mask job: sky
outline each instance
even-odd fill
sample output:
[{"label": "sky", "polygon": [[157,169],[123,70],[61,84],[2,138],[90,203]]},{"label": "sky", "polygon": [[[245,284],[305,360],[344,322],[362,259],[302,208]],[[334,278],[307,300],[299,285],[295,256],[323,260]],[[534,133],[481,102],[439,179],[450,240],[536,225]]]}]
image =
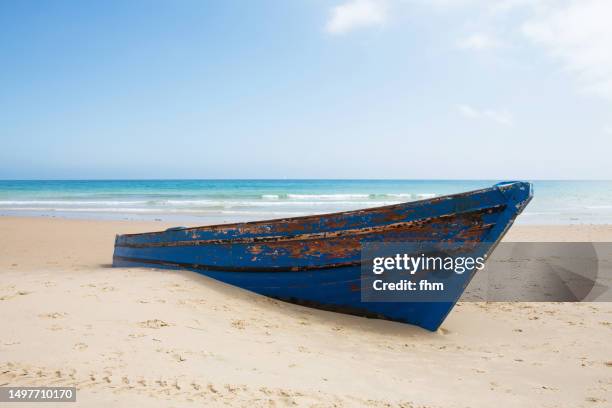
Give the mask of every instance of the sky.
[{"label": "sky", "polygon": [[0,179],[261,178],[524,179],[612,179],[612,2],[607,0],[452,0],[154,1],[23,1],[0,1]]}]

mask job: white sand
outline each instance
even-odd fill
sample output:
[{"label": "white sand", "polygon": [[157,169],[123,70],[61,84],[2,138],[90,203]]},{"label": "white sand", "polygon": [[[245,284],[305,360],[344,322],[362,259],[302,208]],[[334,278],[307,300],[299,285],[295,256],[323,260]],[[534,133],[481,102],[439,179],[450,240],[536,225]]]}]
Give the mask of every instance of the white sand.
[{"label": "white sand", "polygon": [[[100,406],[110,402],[114,406],[289,406],[518,407],[603,407],[612,405],[612,303],[464,303],[457,306],[438,332],[432,333],[409,325],[324,312],[279,302],[218,283],[195,273],[137,269],[110,269],[115,233],[161,229],[162,223],[119,222],[0,217],[0,385],[78,386],[78,403],[60,406]],[[516,240],[612,241],[612,226],[584,226],[576,227],[514,227],[508,238]]]}]

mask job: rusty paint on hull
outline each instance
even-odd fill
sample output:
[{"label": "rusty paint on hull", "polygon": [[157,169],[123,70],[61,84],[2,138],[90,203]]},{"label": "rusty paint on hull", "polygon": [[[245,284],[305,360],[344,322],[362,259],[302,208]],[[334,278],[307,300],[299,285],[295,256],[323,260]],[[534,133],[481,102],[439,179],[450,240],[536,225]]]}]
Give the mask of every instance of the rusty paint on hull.
[{"label": "rusty paint on hull", "polygon": [[[387,303],[360,302],[360,278],[361,246],[363,242],[460,242],[468,250],[472,243],[489,242],[491,251],[531,198],[531,185],[522,181],[498,184],[492,188],[415,202],[348,212],[256,222],[174,229],[158,232],[116,236],[113,266],[152,266],[164,268],[193,270],[227,283],[265,295],[306,305],[315,305],[320,308],[382,318],[420,325],[430,330],[437,329],[460,295],[452,302],[424,303]],[[472,277],[466,275],[466,285]]]}]

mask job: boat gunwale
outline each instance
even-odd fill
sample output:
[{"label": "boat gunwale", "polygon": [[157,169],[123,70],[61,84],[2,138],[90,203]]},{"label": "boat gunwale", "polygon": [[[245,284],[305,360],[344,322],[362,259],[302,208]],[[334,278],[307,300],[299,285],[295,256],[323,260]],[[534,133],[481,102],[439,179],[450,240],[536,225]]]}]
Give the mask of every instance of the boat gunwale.
[{"label": "boat gunwale", "polygon": [[[224,239],[192,240],[139,243],[122,243],[116,244],[116,247],[134,248],[143,248],[166,247],[212,245],[235,244],[251,244],[314,240],[319,239],[327,239],[342,238],[346,236],[356,236],[387,232],[389,230],[429,223],[439,219],[444,220],[448,218],[470,214],[490,214],[494,212],[503,212],[507,206],[506,204],[493,205],[493,206],[448,214],[444,214],[423,218],[395,223],[378,225],[367,227],[315,233],[288,235],[265,236],[228,238]],[[491,228],[495,223],[469,225],[469,229],[482,229]]]},{"label": "boat gunwale", "polygon": [[[360,215],[370,213],[374,213],[381,210],[387,210],[398,209],[405,206],[416,206],[424,204],[429,204],[451,199],[462,197],[468,197],[472,195],[495,190],[502,191],[498,185],[493,185],[495,186],[470,191],[446,195],[443,196],[382,206],[352,210],[329,213],[307,215],[303,216],[252,221],[221,224],[217,224],[183,228],[170,228],[165,230],[140,233],[132,233],[117,235],[123,237],[130,237],[160,235],[168,232],[201,231],[211,230],[211,231],[242,227],[245,226],[255,226],[265,224],[277,224],[300,220],[301,221],[338,216],[343,216]],[[523,183],[521,182],[517,182],[502,186],[506,189],[511,185]]]}]

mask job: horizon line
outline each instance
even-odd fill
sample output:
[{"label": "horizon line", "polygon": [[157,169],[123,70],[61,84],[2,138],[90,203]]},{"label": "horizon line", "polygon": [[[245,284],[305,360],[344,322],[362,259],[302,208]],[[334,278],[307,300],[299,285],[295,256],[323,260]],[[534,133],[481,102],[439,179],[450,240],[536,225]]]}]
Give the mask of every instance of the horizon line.
[{"label": "horizon line", "polygon": [[[489,181],[493,182],[498,181],[517,181],[517,179],[491,178],[476,179],[468,178],[447,179],[445,178],[345,178],[127,178],[123,179],[115,178],[94,178],[72,179],[56,178],[58,179],[40,179],[36,178],[16,179],[6,179],[0,178],[0,182],[91,182],[140,181]],[[528,179],[519,179],[526,181],[612,181],[612,179],[579,179],[545,178]]]}]

